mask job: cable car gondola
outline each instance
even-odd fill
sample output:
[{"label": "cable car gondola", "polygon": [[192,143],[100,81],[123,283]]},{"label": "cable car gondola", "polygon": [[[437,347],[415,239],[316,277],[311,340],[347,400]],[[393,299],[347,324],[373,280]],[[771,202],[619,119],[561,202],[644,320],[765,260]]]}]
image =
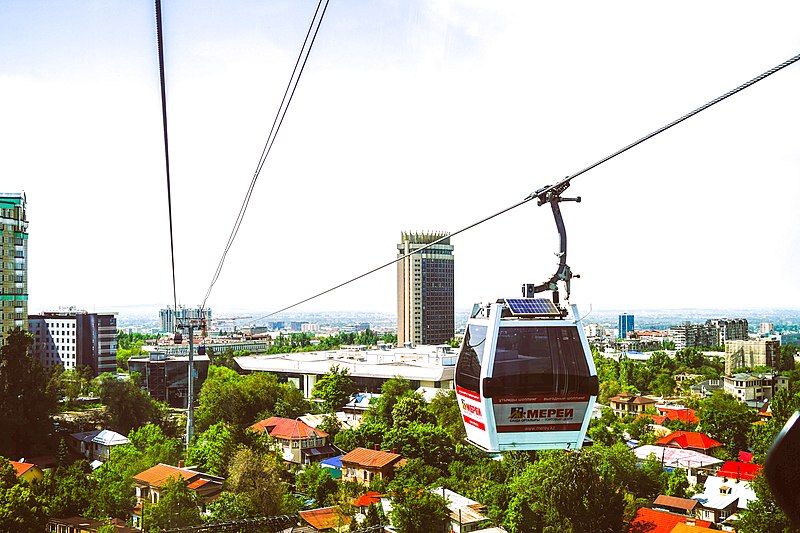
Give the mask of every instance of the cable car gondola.
[{"label": "cable car gondola", "polygon": [[[487,451],[494,452],[515,450],[568,449],[580,448],[583,444],[598,391],[598,380],[591,353],[575,305],[568,309],[559,305],[558,283],[564,281],[568,298],[572,273],[566,263],[566,236],[558,202],[581,200],[561,197],[564,188],[548,191],[539,197],[539,204],[551,203],[561,241],[559,269],[551,279],[542,285],[523,284],[523,298],[503,299],[488,305],[475,304],[468,322],[455,371],[456,395],[469,442]],[[534,294],[548,290],[553,292],[553,299],[534,298]]]}]

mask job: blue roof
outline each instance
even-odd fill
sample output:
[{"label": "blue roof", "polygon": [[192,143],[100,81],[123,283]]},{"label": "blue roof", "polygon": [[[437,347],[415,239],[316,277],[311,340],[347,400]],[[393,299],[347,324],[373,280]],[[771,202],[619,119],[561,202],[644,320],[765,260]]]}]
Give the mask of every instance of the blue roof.
[{"label": "blue roof", "polygon": [[321,464],[327,466],[340,469],[342,468],[342,460],[341,460],[344,455],[345,454],[325,459],[320,462]]}]

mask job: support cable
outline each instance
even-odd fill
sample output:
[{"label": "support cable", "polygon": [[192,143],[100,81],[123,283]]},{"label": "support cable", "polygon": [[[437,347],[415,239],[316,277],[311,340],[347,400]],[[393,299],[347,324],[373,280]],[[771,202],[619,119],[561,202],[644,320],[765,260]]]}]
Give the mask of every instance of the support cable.
[{"label": "support cable", "polygon": [[256,318],[254,322],[270,317],[308,302],[379,271],[407,258],[412,255],[420,253],[454,236],[464,232],[535,199],[539,201],[540,205],[548,201],[550,193],[560,194],[570,183],[575,178],[582,175],[663,132],[753,85],[792,64],[800,60],[800,53],[761,74],[671,122],[638,139],[618,150],[551,185],[543,187],[532,193],[524,199],[491,215],[431,242],[409,253],[405,254],[341,283],[260,317]]},{"label": "support cable", "polygon": [[286,87],[280,104],[247,191],[217,266],[200,308],[204,309],[212,290],[220,275],[228,253],[238,233],[251,199],[254,188],[273,146],[278,133],[283,123],[287,111],[291,103],[321,25],[330,0],[319,0],[291,75]]},{"label": "support cable", "polygon": [[167,198],[168,202],[169,228],[173,294],[173,303],[175,311],[177,312],[177,300],[174,244],[171,189],[169,153],[167,112],[164,59],[163,50],[163,36],[161,6],[161,0],[155,0],[158,57],[159,61],[160,87],[162,110],[162,119],[164,143],[164,149],[166,173]]}]

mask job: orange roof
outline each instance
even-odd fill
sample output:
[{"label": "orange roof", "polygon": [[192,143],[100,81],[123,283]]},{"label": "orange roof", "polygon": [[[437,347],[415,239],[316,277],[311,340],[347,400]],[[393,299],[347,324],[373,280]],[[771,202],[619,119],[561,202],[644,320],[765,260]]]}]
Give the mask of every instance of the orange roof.
[{"label": "orange roof", "polygon": [[686,511],[692,511],[697,506],[698,502],[697,500],[664,495],[659,495],[654,501],[654,505],[682,509]]},{"label": "orange roof", "polygon": [[664,437],[657,440],[654,444],[666,446],[675,446],[684,449],[708,450],[714,448],[722,446],[722,444],[702,433],[682,431],[675,431]]},{"label": "orange roof", "polygon": [[718,477],[727,477],[746,481],[750,481],[754,479],[762,469],[762,466],[757,464],[734,461],[726,461],[715,475]]},{"label": "orange roof", "polygon": [[[630,532],[643,533],[672,533],[674,527],[680,523],[684,523],[692,517],[670,513],[647,508],[641,508],[637,510],[635,518],[631,523]],[[711,526],[710,522],[696,519],[694,524],[704,527]]]},{"label": "orange roof", "polygon": [[678,409],[674,409],[659,407],[658,411],[669,420],[676,420],[692,424],[698,423],[699,419],[696,415],[695,410],[688,408]]},{"label": "orange roof", "polygon": [[353,500],[352,499],[352,504],[357,507],[368,507],[369,505],[379,503],[382,495],[380,492],[370,491],[365,494]]},{"label": "orange roof", "polygon": [[195,490],[205,485],[210,482],[210,480],[201,478],[198,479],[188,484],[187,487],[192,490]]},{"label": "orange roof", "polygon": [[365,448],[357,448],[341,457],[342,463],[352,463],[362,467],[377,468],[383,468],[401,459],[399,454],[377,450],[373,450]]},{"label": "orange roof", "polygon": [[718,533],[720,532],[718,530],[714,530],[710,528],[696,525],[691,525],[683,523],[679,523],[672,529],[670,533],[703,533],[707,532]]},{"label": "orange roof", "polygon": [[20,477],[32,468],[36,466],[35,464],[31,463],[12,461],[10,462],[15,471],[16,477]]},{"label": "orange roof", "polygon": [[170,478],[175,480],[182,479],[190,480],[198,474],[196,472],[161,463],[134,476],[134,480],[141,483],[147,484],[154,487],[163,487]]},{"label": "orange roof", "polygon": [[317,509],[303,511],[299,511],[300,517],[317,530],[324,530],[348,525],[351,519],[343,513],[336,507],[326,507]]},{"label": "orange roof", "polygon": [[256,431],[265,431],[272,437],[276,438],[291,439],[305,439],[315,436],[319,438],[324,438],[329,436],[326,432],[316,429],[306,424],[300,420],[277,417],[271,417],[251,425],[249,429]]}]

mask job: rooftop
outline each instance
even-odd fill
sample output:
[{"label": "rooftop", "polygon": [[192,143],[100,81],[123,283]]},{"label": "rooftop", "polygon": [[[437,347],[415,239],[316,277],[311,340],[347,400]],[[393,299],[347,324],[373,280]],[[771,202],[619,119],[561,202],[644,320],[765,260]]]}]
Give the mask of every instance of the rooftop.
[{"label": "rooftop", "polygon": [[721,477],[725,477],[747,481],[752,481],[759,473],[762,469],[761,465],[750,463],[734,461],[726,461],[721,468],[717,471],[716,476]]},{"label": "rooftop", "polygon": [[392,464],[398,461],[402,458],[400,454],[376,450],[358,447],[341,457],[342,463],[350,463],[369,468],[383,468]]},{"label": "rooftop", "polygon": [[685,515],[680,515],[647,508],[639,508],[631,525],[630,531],[638,533],[671,533],[676,525],[680,523],[685,523],[689,520],[702,527],[706,527],[712,525],[708,521],[693,519]]},{"label": "rooftop", "polygon": [[634,453],[639,460],[646,460],[651,454],[667,468],[682,468],[686,469],[691,468],[705,467],[723,463],[723,461],[709,455],[693,450],[652,445],[645,445],[634,449]]},{"label": "rooftop", "polygon": [[722,446],[721,443],[709,437],[703,433],[683,431],[675,431],[664,437],[657,440],[654,444],[666,446],[677,446],[683,449],[691,448],[701,450],[708,450]]},{"label": "rooftop", "polygon": [[102,430],[96,430],[71,434],[70,436],[75,439],[86,443],[90,442],[107,446],[126,444],[130,442],[125,436],[113,431],[104,429]]},{"label": "rooftop", "polygon": [[272,417],[257,422],[248,428],[255,431],[266,431],[270,437],[295,440],[311,438],[312,437],[323,438],[328,437],[328,433],[312,427],[298,419],[292,419],[277,417]]},{"label": "rooftop", "polygon": [[746,509],[749,501],[757,498],[748,481],[738,481],[734,479],[712,476],[706,479],[703,492],[691,497],[696,500],[704,507],[712,509],[724,509],[735,503],[738,509]]},{"label": "rooftop", "polygon": [[159,464],[135,475],[133,480],[138,483],[148,485],[152,487],[161,488],[170,480],[184,480],[189,488],[196,491],[201,488],[212,489],[217,488],[221,491],[223,478],[200,472],[187,468],[182,468],[160,463]]},{"label": "rooftop", "polygon": [[688,512],[693,511],[698,502],[695,500],[664,495],[659,495],[653,502],[655,506],[661,506],[682,509]]},{"label": "rooftop", "polygon": [[656,400],[642,396],[638,396],[626,393],[622,393],[609,399],[609,402],[623,403],[628,404],[655,404]]},{"label": "rooftop", "polygon": [[336,506],[322,508],[302,511],[299,512],[302,519],[319,531],[350,525],[350,517],[343,514]]},{"label": "rooftop", "polygon": [[27,472],[32,468],[36,467],[36,465],[32,463],[12,461],[9,461],[14,469],[16,477],[19,477],[23,475]]}]

